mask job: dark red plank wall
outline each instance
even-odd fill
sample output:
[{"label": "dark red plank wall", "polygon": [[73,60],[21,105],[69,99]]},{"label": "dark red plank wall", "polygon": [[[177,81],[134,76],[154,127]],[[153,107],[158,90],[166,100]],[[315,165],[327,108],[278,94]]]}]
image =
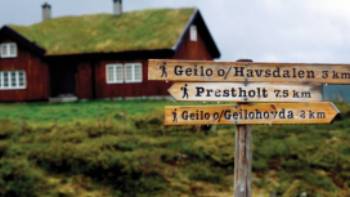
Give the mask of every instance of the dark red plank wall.
[{"label": "dark red plank wall", "polygon": [[77,65],[77,71],[75,76],[76,82],[76,96],[80,99],[92,99],[93,97],[93,69],[91,64],[86,62],[82,62]]},{"label": "dark red plank wall", "polygon": [[[147,61],[143,60],[136,60],[134,61],[101,61],[97,66],[95,71],[96,81],[96,97],[99,98],[123,97],[132,97],[153,96],[166,95],[168,91],[166,91],[169,86],[165,83],[156,82],[152,81],[148,81],[147,76]],[[106,79],[106,65],[112,63],[132,63],[130,62],[137,63],[142,63],[143,67],[143,79],[141,83],[133,83],[111,84],[107,84]]]},{"label": "dark red plank wall", "polygon": [[185,38],[181,44],[180,44],[179,48],[174,57],[174,59],[178,59],[195,60],[212,60],[213,58],[208,49],[203,38],[200,33],[199,31],[198,34],[197,40],[196,42],[190,41],[190,37],[189,32],[187,32],[184,37]]},{"label": "dark red plank wall", "polygon": [[[110,63],[128,63],[125,61],[112,60],[110,61],[101,61],[96,65],[95,70],[96,84],[95,82],[96,96],[98,98],[129,97],[154,96],[165,96],[169,95],[167,90],[172,84],[160,81],[148,81],[148,69],[147,60],[141,60],[127,61],[130,62],[141,62],[143,65],[143,83],[123,84],[106,84],[106,65]],[[200,33],[198,35],[198,42],[191,42],[189,38],[189,33],[187,32],[184,37],[183,41],[180,43],[179,47],[174,56],[169,58],[181,59],[204,60],[209,60],[213,59]]]},{"label": "dark red plank wall", "polygon": [[[22,90],[0,90],[0,101],[13,101],[20,102],[24,101],[43,100],[47,100],[49,97],[49,79],[48,68],[47,64],[34,54],[30,52],[18,44],[18,54],[17,58],[0,58],[0,71],[25,70],[26,74],[27,82],[27,88]],[[0,38],[0,43],[10,41],[12,41],[4,38]]]}]

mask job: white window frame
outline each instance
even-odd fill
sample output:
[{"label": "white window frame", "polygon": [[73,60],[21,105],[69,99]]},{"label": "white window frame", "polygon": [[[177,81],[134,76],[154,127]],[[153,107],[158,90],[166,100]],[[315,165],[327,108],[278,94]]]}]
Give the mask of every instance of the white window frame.
[{"label": "white window frame", "polygon": [[[16,43],[14,42],[9,42],[5,43],[1,43],[0,46],[0,57],[3,58],[16,58],[18,54],[18,48]],[[12,48],[13,50],[13,51],[11,50]]]},{"label": "white window frame", "polygon": [[[107,64],[106,67],[106,83],[109,84],[114,84],[133,83],[142,83],[143,81],[143,68],[142,63],[128,63],[124,64],[118,63],[114,63],[116,64]],[[117,76],[118,76],[117,72],[117,68],[121,68],[122,72],[122,79],[118,79]],[[131,78],[129,79],[127,75],[128,69],[129,67],[131,70]],[[139,67],[139,75],[137,78],[136,73],[136,72]],[[110,78],[111,74],[113,76],[111,80]],[[111,71],[112,73],[112,74],[110,73]]]},{"label": "white window frame", "polygon": [[[106,67],[106,80],[107,84],[120,84],[124,82],[124,68],[123,64],[122,64],[116,63],[118,64],[107,64]],[[120,79],[118,79],[118,77],[117,68],[121,68],[122,76],[121,74],[122,78]],[[110,70],[112,70],[112,74],[109,73]],[[111,80],[110,77],[111,74],[113,76]]]},{"label": "white window frame", "polygon": [[[125,64],[125,70],[124,68],[125,76],[125,82],[128,83],[141,83],[143,81],[143,77],[142,64],[140,63],[129,63]],[[129,65],[131,68],[132,77],[131,79],[127,79],[126,75],[127,69],[126,69]],[[139,67],[140,69],[140,75],[138,80],[136,77],[136,67]]]},{"label": "white window frame", "polygon": [[[19,90],[26,89],[27,87],[27,81],[26,72],[23,70],[16,70],[14,71],[0,71],[0,90]],[[21,86],[20,83],[20,73],[23,73],[23,83]],[[7,85],[5,88],[5,81],[4,76],[6,72],[7,78]],[[13,82],[13,79],[15,82],[15,84],[11,83]],[[14,79],[13,78],[14,75]]]},{"label": "white window frame", "polygon": [[198,30],[196,25],[191,25],[190,28],[190,41],[195,42],[199,41],[198,40]]}]

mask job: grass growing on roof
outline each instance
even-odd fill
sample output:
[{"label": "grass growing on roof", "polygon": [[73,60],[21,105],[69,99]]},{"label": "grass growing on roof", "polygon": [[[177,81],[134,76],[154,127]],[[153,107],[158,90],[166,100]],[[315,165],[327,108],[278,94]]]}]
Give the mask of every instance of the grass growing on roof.
[{"label": "grass growing on roof", "polygon": [[23,26],[11,25],[10,27],[17,31],[31,41],[46,49],[48,55],[75,54],[83,53],[110,52],[115,52],[139,50],[170,49],[174,46],[182,33],[194,12],[194,9],[155,9],[150,10],[127,12],[119,16],[115,16],[111,14],[105,14],[59,17],[29,26]]}]

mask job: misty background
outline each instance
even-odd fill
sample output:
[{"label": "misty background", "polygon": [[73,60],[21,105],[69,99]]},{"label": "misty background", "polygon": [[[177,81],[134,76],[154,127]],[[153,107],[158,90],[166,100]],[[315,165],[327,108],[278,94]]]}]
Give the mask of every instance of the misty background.
[{"label": "misty background", "polygon": [[[236,60],[242,58],[249,58],[255,61],[274,62],[334,63],[350,63],[350,23],[350,1],[345,0],[232,0],[123,0],[124,11],[166,7],[174,8],[183,7],[198,7],[202,14],[222,54],[221,60]],[[46,1],[42,0],[0,0],[0,26],[7,24],[29,24],[41,22],[41,5]],[[53,17],[69,15],[76,15],[112,12],[112,0],[47,0],[52,5]],[[350,98],[349,88],[337,88],[328,95],[336,95]]]}]

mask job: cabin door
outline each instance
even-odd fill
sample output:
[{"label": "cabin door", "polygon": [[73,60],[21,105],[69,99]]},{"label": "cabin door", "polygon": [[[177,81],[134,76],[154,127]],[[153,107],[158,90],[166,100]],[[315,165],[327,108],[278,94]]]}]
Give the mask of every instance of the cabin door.
[{"label": "cabin door", "polygon": [[75,96],[75,91],[76,81],[75,77],[77,68],[74,66],[64,65],[66,66],[53,66],[50,68],[51,84],[51,97],[68,97]]}]

